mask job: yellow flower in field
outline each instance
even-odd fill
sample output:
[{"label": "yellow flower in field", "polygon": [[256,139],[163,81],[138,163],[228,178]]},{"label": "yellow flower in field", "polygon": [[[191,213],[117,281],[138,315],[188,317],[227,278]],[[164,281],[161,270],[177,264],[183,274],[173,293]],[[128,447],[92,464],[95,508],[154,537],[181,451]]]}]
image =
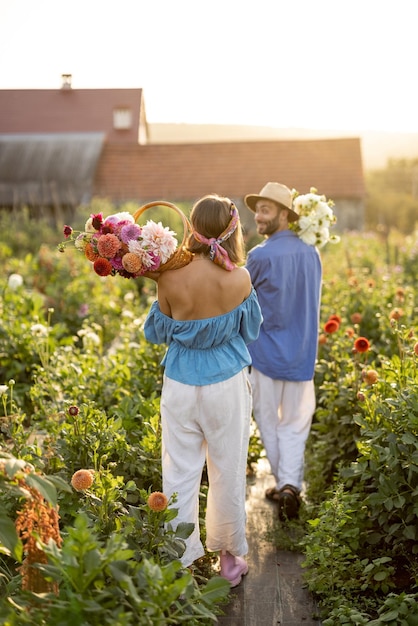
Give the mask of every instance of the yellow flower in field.
[{"label": "yellow flower in field", "polygon": [[147,503],[150,509],[156,512],[160,512],[166,509],[168,504],[168,500],[165,494],[160,492],[152,492],[149,497]]},{"label": "yellow flower in field", "polygon": [[94,479],[94,472],[95,471],[91,470],[82,469],[77,471],[72,475],[71,484],[75,490],[79,491],[83,491],[91,487],[93,483]]}]

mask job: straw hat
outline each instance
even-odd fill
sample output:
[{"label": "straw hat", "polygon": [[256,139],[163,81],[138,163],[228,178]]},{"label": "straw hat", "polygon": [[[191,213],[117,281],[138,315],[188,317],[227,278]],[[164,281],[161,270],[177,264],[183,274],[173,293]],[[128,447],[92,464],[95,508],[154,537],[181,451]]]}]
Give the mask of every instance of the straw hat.
[{"label": "straw hat", "polygon": [[250,194],[245,196],[244,200],[247,206],[251,211],[255,212],[255,206],[258,200],[263,199],[273,201],[279,205],[280,207],[288,209],[288,220],[292,222],[297,220],[299,216],[292,208],[292,194],[289,188],[282,184],[275,182],[268,182],[261,190],[259,194]]}]

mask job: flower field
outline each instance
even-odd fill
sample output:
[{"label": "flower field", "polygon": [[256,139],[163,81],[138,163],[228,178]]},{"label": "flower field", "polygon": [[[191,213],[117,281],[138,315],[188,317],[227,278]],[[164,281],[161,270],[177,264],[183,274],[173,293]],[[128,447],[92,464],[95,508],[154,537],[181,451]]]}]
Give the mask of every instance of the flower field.
[{"label": "flower field", "polygon": [[305,558],[306,577],[309,588],[318,598],[324,626],[336,624],[411,625],[418,623],[418,323],[416,296],[418,269],[417,233],[413,236],[382,241],[377,235],[353,233],[342,237],[340,244],[331,247],[323,254],[324,278],[321,315],[322,319],[316,375],[317,409],[311,434],[306,462],[307,493],[309,502],[306,513],[307,532],[302,541]]},{"label": "flower field", "polygon": [[[0,257],[3,269],[0,279],[0,488],[0,619],[3,624],[117,625],[214,624],[229,593],[229,585],[215,572],[213,555],[209,554],[192,569],[183,569],[179,560],[191,527],[182,524],[174,533],[170,524],[176,518],[175,498],[170,502],[161,491],[159,403],[162,349],[146,342],[141,328],[156,291],[152,281],[143,277],[99,276],[78,250],[58,251],[62,233],[24,218],[13,240],[0,234]],[[307,500],[302,511],[304,565],[307,584],[318,600],[323,624],[418,624],[418,340],[416,292],[418,273],[418,232],[411,236],[343,233],[338,244],[321,249],[324,277],[318,362],[316,374],[317,408],[306,458]],[[249,466],[258,459],[262,449],[255,433],[250,443]],[[3,216],[1,234],[17,230]]]}]

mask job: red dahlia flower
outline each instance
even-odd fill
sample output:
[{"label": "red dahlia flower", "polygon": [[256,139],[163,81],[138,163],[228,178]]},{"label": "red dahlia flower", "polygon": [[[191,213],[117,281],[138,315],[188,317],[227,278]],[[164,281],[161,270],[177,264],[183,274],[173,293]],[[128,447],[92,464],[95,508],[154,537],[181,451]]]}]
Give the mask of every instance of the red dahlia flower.
[{"label": "red dahlia flower", "polygon": [[92,224],[93,228],[95,228],[95,230],[100,230],[100,228],[103,222],[103,214],[101,213],[97,213],[99,214],[91,214]]},{"label": "red dahlia flower", "polygon": [[100,257],[94,262],[93,268],[94,266],[94,270],[98,275],[103,276],[107,276],[111,274],[113,269],[111,264],[107,259]]},{"label": "red dahlia flower", "polygon": [[325,333],[330,334],[335,332],[338,331],[339,327],[339,323],[335,320],[333,319],[329,319],[326,323],[324,327],[324,329]]},{"label": "red dahlia flower", "polygon": [[355,340],[354,344],[354,348],[356,352],[362,353],[367,352],[370,348],[370,344],[367,338],[363,337],[360,337]]},{"label": "red dahlia flower", "polygon": [[333,320],[337,322],[339,324],[341,324],[342,319],[341,318],[339,315],[335,314],[329,316],[329,320]]}]

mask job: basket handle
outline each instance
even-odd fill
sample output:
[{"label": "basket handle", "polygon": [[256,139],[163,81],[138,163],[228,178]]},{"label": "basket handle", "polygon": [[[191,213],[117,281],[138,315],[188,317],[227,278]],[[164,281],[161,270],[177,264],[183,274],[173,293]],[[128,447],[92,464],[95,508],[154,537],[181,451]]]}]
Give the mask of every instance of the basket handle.
[{"label": "basket handle", "polygon": [[189,234],[193,231],[190,222],[181,209],[172,203],[165,201],[152,201],[140,207],[133,213],[133,217],[136,223],[138,219],[147,209],[158,206],[165,206],[171,208],[180,215],[183,223],[183,238],[176,251],[170,259],[164,264],[160,266],[159,271],[164,271],[168,269],[175,269],[188,264],[192,258],[192,254],[184,248]]},{"label": "basket handle", "polygon": [[135,223],[143,213],[150,208],[158,206],[166,206],[171,208],[179,214],[182,219],[183,223],[184,235],[182,244],[184,244],[187,237],[187,232],[192,230],[191,225],[188,219],[185,215],[182,210],[172,203],[165,201],[152,201],[142,206],[136,210],[133,214],[135,221]]}]

